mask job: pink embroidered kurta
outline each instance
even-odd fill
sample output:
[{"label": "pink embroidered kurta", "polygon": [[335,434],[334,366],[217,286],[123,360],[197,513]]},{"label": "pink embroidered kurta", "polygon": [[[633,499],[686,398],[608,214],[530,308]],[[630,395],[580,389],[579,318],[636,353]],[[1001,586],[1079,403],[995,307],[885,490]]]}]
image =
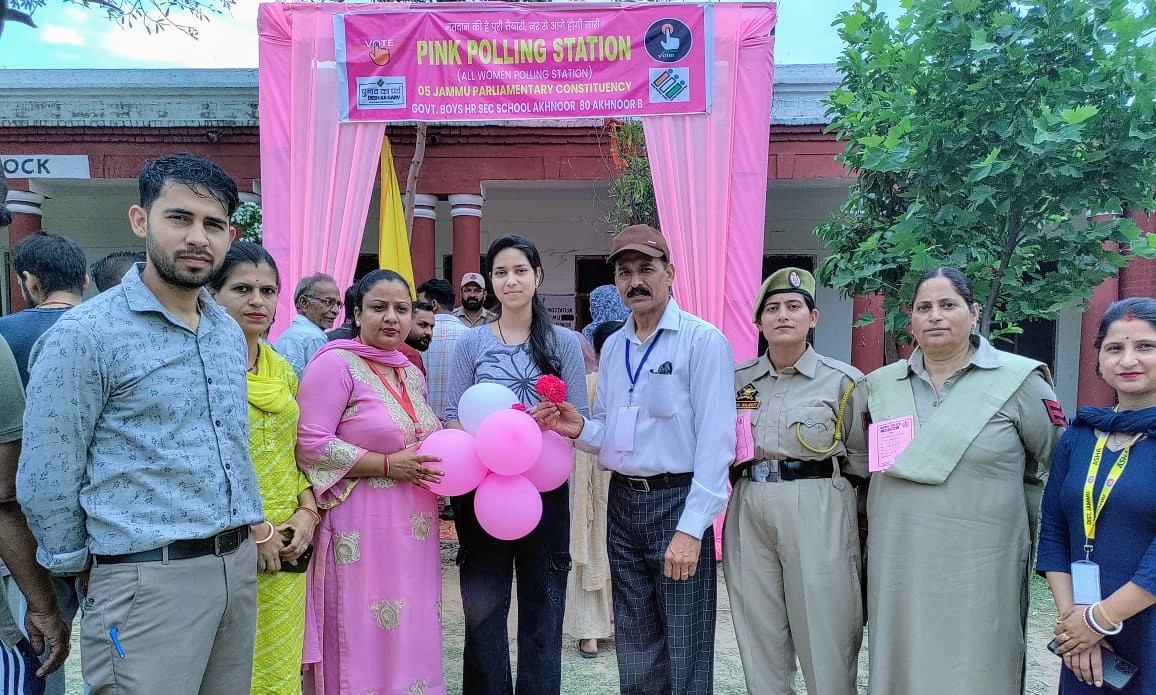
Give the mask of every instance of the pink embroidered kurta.
[{"label": "pink embroidered kurta", "polygon": [[381,351],[348,341],[334,341],[316,355],[303,373],[298,394],[301,412],[297,450],[298,463],[311,481],[324,517],[314,540],[315,549],[307,607],[304,658],[306,695],[440,695],[445,692],[441,639],[441,580],[436,496],[424,489],[387,478],[345,478],[346,472],[367,452],[390,454],[411,444],[439,428],[439,422],[426,402],[424,378],[414,366],[404,366],[404,381],[419,421],[416,425],[360,354],[373,359],[381,373],[389,373],[393,365],[408,364],[398,353]]}]

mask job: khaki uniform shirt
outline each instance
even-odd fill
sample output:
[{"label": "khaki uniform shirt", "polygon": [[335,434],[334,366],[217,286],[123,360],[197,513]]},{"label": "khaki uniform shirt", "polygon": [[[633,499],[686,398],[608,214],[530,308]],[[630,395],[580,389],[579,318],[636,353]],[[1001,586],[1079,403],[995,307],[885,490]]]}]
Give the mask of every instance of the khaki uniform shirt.
[{"label": "khaki uniform shirt", "polygon": [[460,322],[466,326],[471,328],[490,323],[494,321],[497,317],[496,313],[483,307],[475,320],[472,320],[467,316],[464,307],[457,307],[451,313],[458,318]]},{"label": "khaki uniform shirt", "polygon": [[[868,473],[864,415],[867,405],[867,395],[863,386],[863,374],[851,366],[817,353],[810,345],[796,364],[777,373],[766,354],[739,364],[735,370],[736,403],[739,413],[750,412],[755,448],[755,459],[816,460],[839,457],[842,472],[866,478]],[[856,386],[847,402],[842,422],[842,440],[835,444],[834,437],[841,398],[853,382]],[[825,452],[834,443],[834,449]]]}]

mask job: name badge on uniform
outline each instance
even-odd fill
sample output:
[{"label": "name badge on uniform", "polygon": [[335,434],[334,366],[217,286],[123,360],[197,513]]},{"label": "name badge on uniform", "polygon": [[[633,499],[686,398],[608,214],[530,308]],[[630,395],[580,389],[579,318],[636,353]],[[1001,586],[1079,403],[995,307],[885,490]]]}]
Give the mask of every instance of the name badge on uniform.
[{"label": "name badge on uniform", "polygon": [[614,441],[614,450],[620,452],[632,452],[633,450],[639,408],[635,406],[624,406],[619,409],[617,418],[615,422]]},{"label": "name badge on uniform", "polygon": [[1101,589],[1098,563],[1087,560],[1079,560],[1071,563],[1071,572],[1073,588],[1073,599],[1075,604],[1086,605],[1091,605],[1101,600]]}]

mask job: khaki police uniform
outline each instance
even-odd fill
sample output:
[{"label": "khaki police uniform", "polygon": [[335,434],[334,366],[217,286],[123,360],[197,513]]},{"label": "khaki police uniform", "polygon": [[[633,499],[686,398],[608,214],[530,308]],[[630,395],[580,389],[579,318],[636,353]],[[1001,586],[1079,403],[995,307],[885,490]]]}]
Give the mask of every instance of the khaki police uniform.
[{"label": "khaki police uniform", "polygon": [[[856,493],[846,475],[868,477],[864,424],[867,396],[862,385],[863,375],[852,366],[818,354],[810,345],[795,365],[777,372],[766,354],[738,365],[735,371],[736,403],[740,413],[750,412],[756,463],[742,466],[725,519],[723,563],[748,692],[754,695],[794,694],[797,654],[809,693],[824,695],[856,695],[858,655],[862,638],[861,559],[856,512]],[[757,313],[776,279],[777,273],[765,282],[755,306]],[[804,271],[785,269],[804,274],[813,297],[813,279]]]}]

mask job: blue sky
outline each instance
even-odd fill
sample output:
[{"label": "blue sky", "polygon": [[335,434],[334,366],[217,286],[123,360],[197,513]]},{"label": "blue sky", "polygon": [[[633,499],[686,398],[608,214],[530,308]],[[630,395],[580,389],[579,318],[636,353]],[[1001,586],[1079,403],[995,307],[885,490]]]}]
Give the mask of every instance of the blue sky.
[{"label": "blue sky", "polygon": [[[40,28],[33,29],[20,24],[7,23],[0,41],[0,69],[53,68],[58,69],[110,68],[257,67],[256,0],[237,0],[230,14],[214,15],[207,23],[196,23],[201,39],[194,40],[175,30],[167,30],[158,35],[148,35],[140,27],[125,29],[107,21],[97,8],[86,8],[59,0],[48,0],[48,5],[33,16]],[[839,12],[850,6],[852,0],[784,0],[780,2],[775,61],[780,64],[833,62],[841,48],[831,23]],[[898,15],[899,0],[880,0],[879,7],[892,16]]]}]

